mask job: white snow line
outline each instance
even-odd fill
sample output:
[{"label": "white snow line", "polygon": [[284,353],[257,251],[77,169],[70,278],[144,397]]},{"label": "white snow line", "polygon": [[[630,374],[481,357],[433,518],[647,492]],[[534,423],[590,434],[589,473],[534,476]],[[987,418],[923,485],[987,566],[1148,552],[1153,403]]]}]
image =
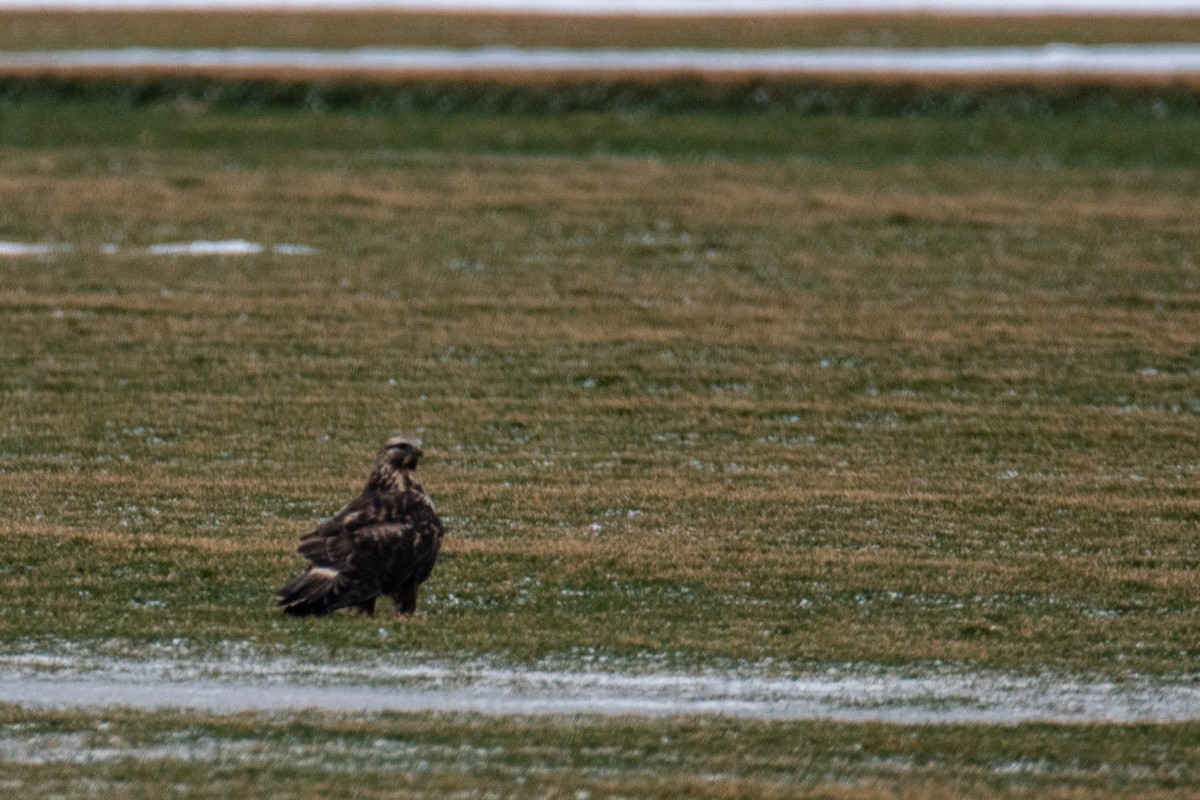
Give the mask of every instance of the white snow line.
[{"label": "white snow line", "polygon": [[306,245],[282,243],[268,246],[260,243],[243,240],[230,240],[208,241],[201,240],[189,242],[167,243],[151,245],[145,249],[146,254],[155,255],[198,257],[207,256],[243,256],[258,255],[268,251],[280,255],[313,255],[319,253],[317,249]]},{"label": "white snow line", "polygon": [[[133,248],[123,251],[120,245],[110,243],[99,246],[99,253],[106,255],[117,255],[123,252],[143,252],[147,254],[177,257],[182,256],[244,256],[257,255],[269,251],[278,255],[298,256],[319,254],[319,250],[310,246],[301,244],[281,243],[268,246],[255,242],[237,240],[201,241],[152,244],[143,250]],[[77,251],[76,246],[68,244],[53,244],[0,241],[0,257],[17,257],[40,256]]]},{"label": "white snow line", "polygon": [[224,49],[165,49],[145,48],[12,52],[0,53],[0,68],[230,68],[243,69],[266,68],[367,71],[478,70],[605,70],[785,73],[866,71],[911,74],[1077,74],[1180,75],[1200,73],[1200,44],[1101,45],[1049,44],[1037,47],[1005,47],[917,49],[858,48],[749,50],[701,49],[591,49],[486,47],[470,49],[424,48],[373,48],[330,50],[236,48]]},{"label": "white snow line", "polygon": [[[686,714],[711,714],[763,719],[880,721],[903,724],[1015,724],[1027,722],[1098,723],[1155,723],[1200,720],[1200,681],[1193,677],[1167,682],[1138,679],[1113,681],[963,672],[906,673],[875,671],[865,674],[842,672],[786,678],[719,673],[691,674],[648,674],[503,669],[474,666],[317,665],[289,660],[198,661],[165,659],[150,661],[92,660],[63,656],[28,655],[0,657],[0,701],[35,707],[75,708],[125,706],[150,709],[176,707],[214,712],[279,711],[313,708],[331,711],[447,711],[505,715],[578,714],[656,716]],[[364,674],[377,682],[363,684]]]},{"label": "white snow line", "polygon": [[7,241],[0,241],[0,257],[19,257],[49,255],[73,250],[73,246],[60,244],[32,243],[26,243]]},{"label": "white snow line", "polygon": [[262,253],[264,249],[263,245],[243,240],[227,240],[225,241],[199,241],[176,243],[168,243],[152,245],[146,248],[147,253],[153,255],[184,256],[235,255],[253,255]]}]

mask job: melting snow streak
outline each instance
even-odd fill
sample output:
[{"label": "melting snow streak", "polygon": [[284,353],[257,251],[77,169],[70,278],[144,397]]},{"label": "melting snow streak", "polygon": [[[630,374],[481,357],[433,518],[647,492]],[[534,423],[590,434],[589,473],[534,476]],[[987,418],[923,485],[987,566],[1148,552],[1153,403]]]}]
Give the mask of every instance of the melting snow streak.
[{"label": "melting snow streak", "polygon": [[[166,256],[249,256],[269,252],[280,255],[313,255],[319,253],[317,249],[302,244],[275,244],[270,246],[243,240],[223,240],[154,244],[143,249],[130,247],[127,252]],[[42,256],[73,251],[77,249],[71,245],[10,242],[0,241],[0,257]],[[114,244],[108,244],[99,248],[100,252],[107,255],[115,255],[122,252],[122,248]]]},{"label": "melting snow streak", "polygon": [[[227,240],[225,241],[199,241],[153,245],[147,248],[146,252],[153,255],[184,256],[229,256],[256,255],[265,252],[268,248],[262,244],[241,240]],[[315,249],[303,245],[287,244],[277,244],[269,248],[271,252],[284,255],[309,255],[317,253]]]},{"label": "melting snow streak", "polygon": [[930,49],[840,48],[797,50],[602,49],[588,50],[489,47],[463,50],[431,48],[367,48],[343,51],[290,49],[162,49],[144,48],[0,53],[0,68],[186,68],[262,68],[358,70],[609,70],[790,73],[874,71],[908,73],[984,74],[988,73],[1173,75],[1200,73],[1200,45],[1080,45],[1052,44],[1040,47],[1011,47]]},{"label": "melting snow streak", "polygon": [[[880,670],[858,673],[850,670],[787,678],[719,673],[691,674],[646,674],[503,669],[473,666],[318,666],[289,661],[192,662],[186,661],[100,661],[88,663],[52,656],[0,657],[0,701],[39,707],[182,707],[220,712],[291,710],[310,707],[334,711],[452,711],[491,714],[631,714],[635,715],[714,714],[766,719],[877,720],[905,724],[1060,722],[1160,722],[1200,720],[1200,681],[1161,682],[1144,679],[1113,681],[963,672],[897,673]],[[378,683],[363,684],[363,674]]]},{"label": "melting snow streak", "polygon": [[66,252],[72,249],[69,245],[36,243],[25,243],[5,241],[0,241],[0,257],[17,257],[47,255],[62,252]]}]

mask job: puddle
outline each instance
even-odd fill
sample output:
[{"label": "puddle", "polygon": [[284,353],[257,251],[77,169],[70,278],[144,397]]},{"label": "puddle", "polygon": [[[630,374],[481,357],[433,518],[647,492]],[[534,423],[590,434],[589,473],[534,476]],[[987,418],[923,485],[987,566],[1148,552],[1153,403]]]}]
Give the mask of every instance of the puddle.
[{"label": "puddle", "polygon": [[942,672],[923,673],[837,670],[809,676],[782,678],[726,673],[673,673],[643,674],[591,671],[515,670],[467,665],[398,667],[384,664],[332,666],[284,660],[189,661],[168,659],[147,661],[94,660],[44,655],[0,656],[0,701],[24,706],[62,708],[125,706],[148,709],[175,707],[215,712],[284,711],[313,708],[331,711],[443,711],[506,715],[579,714],[659,716],[685,714],[723,715],[762,719],[821,719],[912,724],[1062,722],[1156,723],[1200,720],[1200,678],[1167,683],[1141,679],[1114,681],[1015,676],[998,673]]},{"label": "puddle", "polygon": [[65,68],[196,68],[403,71],[515,70],[580,71],[609,70],[785,73],[866,71],[914,74],[944,73],[1095,74],[1179,75],[1200,73],[1200,45],[1089,45],[1049,44],[1044,46],[928,49],[851,48],[752,50],[652,49],[522,49],[507,47],[487,47],[472,49],[417,48],[366,48],[351,50],[262,49],[172,49],[134,48],[99,50],[0,52],[0,68]]}]

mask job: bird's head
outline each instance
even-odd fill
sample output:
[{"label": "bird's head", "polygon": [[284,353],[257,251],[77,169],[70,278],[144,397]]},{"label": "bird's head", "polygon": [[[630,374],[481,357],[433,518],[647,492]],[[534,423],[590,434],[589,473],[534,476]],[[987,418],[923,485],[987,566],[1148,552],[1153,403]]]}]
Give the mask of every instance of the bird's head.
[{"label": "bird's head", "polygon": [[397,436],[387,440],[378,457],[379,462],[397,470],[408,470],[415,469],[423,453],[420,440],[411,437]]}]

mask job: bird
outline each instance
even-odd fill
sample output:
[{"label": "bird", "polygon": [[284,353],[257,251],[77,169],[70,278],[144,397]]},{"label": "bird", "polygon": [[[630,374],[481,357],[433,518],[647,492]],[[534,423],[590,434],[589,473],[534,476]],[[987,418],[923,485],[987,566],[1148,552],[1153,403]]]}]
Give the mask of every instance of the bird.
[{"label": "bird", "polygon": [[377,598],[384,595],[394,600],[396,617],[409,617],[415,612],[419,585],[431,576],[445,531],[432,502],[414,473],[423,453],[419,439],[396,435],[386,441],[376,457],[374,468],[362,493],[330,518],[302,537],[296,552],[309,562],[306,569],[277,592],[278,606],[289,616],[320,616],[344,607],[373,617]]}]

